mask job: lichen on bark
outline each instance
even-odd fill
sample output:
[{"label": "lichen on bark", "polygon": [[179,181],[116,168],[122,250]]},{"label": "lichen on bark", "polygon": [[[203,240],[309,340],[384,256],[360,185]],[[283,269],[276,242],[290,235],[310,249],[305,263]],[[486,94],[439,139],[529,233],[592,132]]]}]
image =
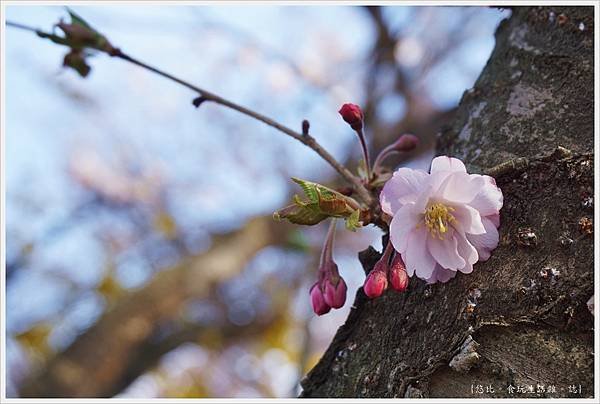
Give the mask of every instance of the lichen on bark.
[{"label": "lichen on bark", "polygon": [[[496,33],[496,47],[473,89],[465,92],[452,125],[443,129],[438,144],[438,153],[458,157],[465,161],[470,172],[493,172],[505,196],[505,204],[501,213],[500,244],[487,262],[476,264],[473,274],[459,276],[445,284],[426,285],[422,280],[411,279],[408,293],[398,294],[390,291],[380,298],[370,301],[359,288],[350,315],[319,362],[302,381],[303,397],[593,397],[593,318],[586,304],[593,292],[593,238],[581,225],[581,219],[593,220],[593,207],[586,202],[593,193],[593,105],[593,7],[514,7],[510,18],[501,23]],[[478,344],[471,347],[470,363],[459,372],[449,365],[464,349],[470,338]],[[371,248],[360,255],[367,272],[373,266],[379,254]],[[508,386],[536,386],[533,393],[509,394]],[[480,394],[473,391],[472,385],[494,385],[494,393]],[[582,385],[582,394],[569,392],[568,385]],[[538,385],[557,387],[555,394],[539,390]]]}]

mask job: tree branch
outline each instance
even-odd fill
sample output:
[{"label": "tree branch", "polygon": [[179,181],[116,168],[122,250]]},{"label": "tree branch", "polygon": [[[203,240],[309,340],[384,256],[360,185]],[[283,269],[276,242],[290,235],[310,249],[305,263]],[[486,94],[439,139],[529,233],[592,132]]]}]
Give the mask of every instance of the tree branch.
[{"label": "tree branch", "polygon": [[38,370],[31,373],[20,387],[20,396],[25,397],[108,397],[123,387],[125,381],[130,381],[132,376],[131,370],[142,349],[148,346],[161,325],[178,318],[189,299],[200,299],[208,295],[215,286],[236,276],[253,256],[264,247],[285,242],[289,227],[273,222],[270,216],[253,219],[242,228],[231,233],[220,236],[206,252],[189,258],[172,267],[159,272],[148,284],[117,301],[113,307],[105,312],[96,323],[83,333],[67,348],[52,358]]},{"label": "tree branch", "polygon": [[[234,110],[264,123],[297,140],[313,150],[328,163],[345,179],[352,184],[356,192],[365,203],[370,206],[374,203],[374,198],[365,187],[357,176],[356,176],[341,164],[310,135],[300,133],[264,115],[226,99],[216,94],[199,87],[159,69],[134,58],[117,48],[111,53],[104,51],[112,57],[116,57],[161,76],[177,83],[199,94],[203,101],[211,101],[223,106]],[[7,26],[33,32],[35,32],[39,37],[61,39],[60,37],[26,25],[10,21],[6,21]],[[63,45],[68,46],[68,44],[54,41]]]}]

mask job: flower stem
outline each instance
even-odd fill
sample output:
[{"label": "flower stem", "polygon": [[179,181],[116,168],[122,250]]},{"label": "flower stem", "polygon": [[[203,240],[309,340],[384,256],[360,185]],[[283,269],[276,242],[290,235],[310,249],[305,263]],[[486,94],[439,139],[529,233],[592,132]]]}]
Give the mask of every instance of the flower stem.
[{"label": "flower stem", "polygon": [[331,220],[323,247],[320,260],[320,267],[323,268],[325,263],[333,260],[333,249],[335,236],[336,222],[336,217]]},{"label": "flower stem", "polygon": [[394,250],[393,246],[390,240],[388,240],[388,242],[386,246],[380,259],[381,261],[385,262],[387,269],[390,259],[390,257]]},{"label": "flower stem", "polygon": [[370,163],[369,154],[364,134],[362,127],[361,129],[356,130],[358,136],[361,144],[366,170],[367,176],[366,181],[367,179],[367,184],[371,179],[371,170]]},{"label": "flower stem", "polygon": [[376,159],[373,165],[373,171],[377,173],[381,165],[385,159],[395,152],[394,147],[394,145],[389,145],[382,150],[376,158]]}]

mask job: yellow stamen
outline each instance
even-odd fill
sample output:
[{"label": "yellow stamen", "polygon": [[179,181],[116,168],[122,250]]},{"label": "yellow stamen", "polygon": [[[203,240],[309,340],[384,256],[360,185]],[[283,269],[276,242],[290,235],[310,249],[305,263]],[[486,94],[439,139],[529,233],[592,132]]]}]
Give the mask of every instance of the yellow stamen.
[{"label": "yellow stamen", "polygon": [[445,239],[443,236],[449,229],[449,224],[457,223],[455,217],[451,214],[455,209],[449,206],[447,206],[441,203],[434,203],[428,207],[424,213],[424,219],[426,227],[433,237],[437,237],[441,240]]}]

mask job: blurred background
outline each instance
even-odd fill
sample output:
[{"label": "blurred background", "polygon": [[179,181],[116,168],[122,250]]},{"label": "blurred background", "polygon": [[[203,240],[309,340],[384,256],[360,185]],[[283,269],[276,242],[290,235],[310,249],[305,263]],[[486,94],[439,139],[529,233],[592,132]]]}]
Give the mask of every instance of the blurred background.
[{"label": "blurred background", "polygon": [[[318,318],[311,310],[308,290],[316,278],[316,270],[327,223],[308,228],[273,222],[271,212],[285,205],[299,189],[288,178],[294,176],[334,186],[343,184],[333,170],[308,148],[269,127],[240,114],[206,102],[197,110],[190,104],[195,94],[161,77],[105,55],[90,58],[92,70],[86,80],[60,66],[66,50],[28,32],[7,28],[4,36],[5,100],[6,236],[6,363],[8,396],[225,397],[295,397],[299,391],[299,380],[314,366],[345,319],[364,276],[356,254],[369,245],[381,249],[380,231],[369,227],[352,234],[339,225],[334,256],[349,287],[346,306]],[[493,49],[495,28],[510,11],[482,7],[218,6],[74,6],[74,10],[128,54],[300,130],[301,119],[309,119],[313,136],[337,158],[355,171],[360,151],[355,135],[336,112],[344,101],[363,106],[372,156],[403,133],[412,132],[422,140],[418,150],[389,162],[427,169],[437,132],[450,121],[463,92],[470,89]],[[49,30],[61,17],[69,20],[63,6],[7,6],[5,19]]]}]

